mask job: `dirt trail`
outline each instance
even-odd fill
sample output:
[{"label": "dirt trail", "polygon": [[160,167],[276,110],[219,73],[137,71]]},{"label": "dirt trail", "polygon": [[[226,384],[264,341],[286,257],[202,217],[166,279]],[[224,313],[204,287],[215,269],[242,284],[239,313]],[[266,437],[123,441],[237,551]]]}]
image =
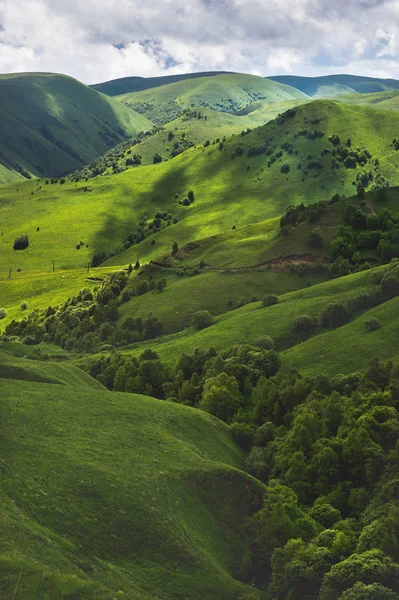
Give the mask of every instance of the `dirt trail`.
[{"label": "dirt trail", "polygon": [[[253,265],[238,267],[215,267],[205,263],[202,268],[207,271],[222,272],[262,271],[263,270],[283,271],[287,266],[296,265],[303,263],[314,264],[318,259],[322,264],[327,264],[331,262],[330,258],[323,256],[315,256],[309,253],[301,255],[297,254],[279,257]],[[150,260],[150,264],[159,267],[168,269],[173,268],[173,265]]]}]

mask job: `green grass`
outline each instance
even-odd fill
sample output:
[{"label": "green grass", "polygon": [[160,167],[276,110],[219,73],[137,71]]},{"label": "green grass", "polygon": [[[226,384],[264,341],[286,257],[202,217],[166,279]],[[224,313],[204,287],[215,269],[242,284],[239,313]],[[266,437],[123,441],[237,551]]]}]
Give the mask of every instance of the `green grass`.
[{"label": "green grass", "polygon": [[296,89],[254,75],[236,74],[229,73],[208,77],[192,78],[140,91],[119,95],[118,99],[156,123],[164,123],[169,121],[180,113],[182,109],[194,106],[203,106],[225,112],[234,113],[243,109],[254,101],[261,100],[271,103],[287,100],[306,99],[306,95]]},{"label": "green grass", "polygon": [[[83,372],[80,386],[55,384],[1,378],[0,367],[1,425],[0,444],[1,462],[0,508],[2,523],[0,535],[0,594],[2,598],[53,600],[109,600],[122,597],[134,600],[177,599],[234,600],[249,588],[232,578],[242,549],[242,524],[260,500],[262,486],[240,471],[244,457],[230,439],[227,426],[211,416],[194,409],[131,394],[113,393],[88,386]],[[59,365],[39,363],[57,378]],[[10,358],[9,364],[26,368],[27,362]]]},{"label": "green grass", "polygon": [[[295,367],[303,374],[314,376],[320,373],[335,375],[340,373],[347,374],[357,371],[364,371],[370,359],[376,357],[394,361],[399,359],[399,343],[397,321],[397,317],[399,306],[399,298],[395,298],[375,308],[369,310],[350,323],[335,330],[324,333],[288,350],[281,355],[285,364]],[[373,316],[381,322],[381,328],[372,332],[366,332],[365,322]]]},{"label": "green grass", "polygon": [[283,84],[291,86],[314,98],[326,98],[349,94],[360,93],[365,94],[399,89],[399,81],[392,79],[384,79],[343,74],[335,74],[326,76],[319,77],[281,76],[272,77],[269,79]]},{"label": "green grass", "polygon": [[334,300],[341,300],[345,302],[370,289],[374,284],[374,270],[357,273],[281,295],[277,305],[262,308],[260,302],[254,302],[216,317],[213,325],[201,331],[197,331],[192,327],[177,333],[134,346],[126,351],[135,355],[140,355],[145,347],[149,347],[156,351],[164,361],[171,365],[175,365],[182,352],[190,354],[197,348],[209,348],[213,347],[217,350],[226,349],[235,343],[244,342],[253,343],[259,336],[268,335],[277,341],[279,349],[296,345],[299,341],[297,337],[293,335],[293,321],[299,315],[307,314],[318,320],[323,310],[328,303]]},{"label": "green grass", "polygon": [[8,183],[11,179],[21,179],[17,164],[21,165],[25,171],[34,176],[60,176],[73,171],[120,142],[123,138],[151,128],[151,123],[144,117],[128,110],[117,101],[98,93],[70,77],[60,75],[30,74],[0,75],[0,113],[2,125],[2,136],[0,142],[0,158],[2,165],[0,172],[0,183]]}]

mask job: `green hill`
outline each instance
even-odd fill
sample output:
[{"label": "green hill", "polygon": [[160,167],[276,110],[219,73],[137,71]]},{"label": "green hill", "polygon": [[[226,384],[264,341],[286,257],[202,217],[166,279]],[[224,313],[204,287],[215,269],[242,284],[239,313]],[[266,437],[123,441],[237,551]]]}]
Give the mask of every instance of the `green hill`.
[{"label": "green hill", "polygon": [[368,105],[377,108],[385,109],[386,110],[399,111],[399,91],[394,90],[390,91],[382,92],[359,94],[342,95],[336,98],[337,101],[350,104],[363,105]]},{"label": "green hill", "polygon": [[[191,148],[171,161],[118,174],[92,179],[89,183],[68,181],[64,184],[46,184],[43,180],[2,188],[0,215],[2,226],[0,241],[0,257],[5,270],[21,268],[23,273],[29,270],[49,270],[54,259],[58,268],[85,268],[95,254],[119,252],[126,236],[140,234],[122,256],[118,254],[107,264],[114,265],[134,263],[138,253],[143,263],[169,252],[175,239],[182,246],[188,243],[281,216],[288,205],[318,201],[337,193],[350,196],[356,188],[356,175],[372,169],[375,176],[369,187],[397,183],[397,155],[391,141],[399,125],[399,116],[393,112],[323,101],[319,101],[298,107],[266,125],[247,134],[230,137],[220,149],[219,144]],[[355,158],[351,168],[333,156],[334,146],[327,138],[338,135],[345,149],[356,154],[362,165]],[[29,248],[17,251],[13,250],[14,239],[22,235],[29,235]],[[189,189],[195,192],[195,202],[189,206],[183,205]],[[154,227],[152,222],[157,211],[167,212]],[[352,147],[344,146],[350,136]]]},{"label": "green hill", "polygon": [[[262,485],[240,471],[244,456],[230,438],[227,426],[204,412],[142,396],[110,393],[78,369],[80,380],[59,382],[60,365],[5,357],[0,353],[0,387],[2,426],[0,439],[1,459],[0,509],[2,516],[2,530],[0,534],[0,594],[3,598],[57,600],[67,599],[108,600],[121,597],[140,600],[171,599],[182,597],[233,600],[250,589],[232,576],[242,552],[242,524],[260,499]],[[62,368],[73,375],[75,369],[69,365]]]},{"label": "green hill", "polygon": [[0,142],[0,183],[32,177],[48,176],[53,177],[64,175],[81,166],[127,137],[151,128],[151,123],[144,117],[128,110],[118,102],[94,91],[72,78],[61,75],[26,73],[0,76],[0,113],[2,125],[2,134]]},{"label": "green hill", "polygon": [[155,77],[128,77],[117,79],[102,83],[96,84],[89,86],[94,89],[109,96],[115,96],[144,90],[182,81],[189,79],[193,79],[216,76],[228,73],[221,71],[216,71],[214,72],[207,72],[193,73]]},{"label": "green hill", "polygon": [[293,88],[257,76],[241,74],[219,74],[212,76],[188,79],[137,92],[129,93],[118,96],[119,100],[155,123],[164,123],[170,121],[180,115],[185,108],[195,107],[199,106],[233,114],[243,109],[255,101],[263,101],[263,103],[270,103],[288,100],[307,99],[307,95]]},{"label": "green hill", "polygon": [[304,77],[288,75],[268,77],[272,80],[285,85],[291,86],[314,98],[326,98],[338,96],[345,94],[362,93],[372,93],[395,90],[399,90],[399,80],[391,79],[382,79],[369,77],[341,74],[318,77]]}]

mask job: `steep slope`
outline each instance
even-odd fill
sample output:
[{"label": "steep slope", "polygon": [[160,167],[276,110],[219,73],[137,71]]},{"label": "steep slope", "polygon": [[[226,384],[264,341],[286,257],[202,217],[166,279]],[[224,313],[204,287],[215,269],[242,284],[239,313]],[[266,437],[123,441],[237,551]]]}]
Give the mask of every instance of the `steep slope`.
[{"label": "steep slope", "polygon": [[234,113],[243,109],[254,101],[260,100],[264,103],[270,103],[288,100],[306,99],[307,95],[296,89],[257,76],[241,74],[222,74],[216,76],[185,80],[142,91],[125,94],[117,97],[124,103],[156,123],[165,123],[180,115],[184,109],[193,106],[201,106],[224,112]]},{"label": "steep slope", "polygon": [[151,123],[144,117],[128,110],[119,103],[90,89],[74,79],[62,75],[44,74],[16,74],[0,76],[0,117],[1,121],[0,162],[2,166],[0,173],[0,183],[32,176],[45,176],[54,177],[67,174],[120,142],[123,138],[151,128]]},{"label": "steep slope", "polygon": [[[8,359],[7,368],[14,366],[14,379],[4,378],[4,371],[0,370],[0,387],[2,426],[0,439],[1,459],[0,512],[2,516],[0,539],[0,594],[2,598],[57,600],[107,600],[123,597],[133,600],[176,599],[174,598],[227,600],[238,599],[249,588],[232,577],[242,552],[242,527],[245,519],[255,510],[261,499],[262,485],[240,471],[243,456],[230,437],[227,426],[211,416],[194,409],[142,396],[107,392],[82,372],[80,386],[57,383],[58,365]],[[43,366],[48,382],[35,378],[39,366]],[[52,370],[55,381],[50,380]]]},{"label": "steep slope", "polygon": [[210,77],[229,73],[222,71],[216,71],[212,72],[206,72],[192,73],[155,77],[129,77],[121,78],[89,86],[94,89],[109,96],[115,96],[144,90],[182,81],[189,79],[195,79],[205,77]]},{"label": "steep slope", "polygon": [[285,85],[291,86],[314,98],[325,98],[356,93],[373,93],[399,89],[399,80],[391,79],[383,79],[343,74],[338,74],[319,77],[281,76],[268,77],[270,79]]},{"label": "steep slope", "polygon": [[[67,182],[63,185],[47,185],[42,181],[26,183],[22,186],[5,186],[2,190],[0,208],[1,233],[0,242],[0,260],[7,269],[50,269],[52,260],[56,261],[57,268],[85,268],[95,254],[115,252],[110,265],[135,263],[138,253],[142,263],[169,252],[175,240],[181,245],[281,216],[288,205],[318,201],[337,193],[351,196],[356,188],[356,175],[372,170],[375,175],[369,186],[399,183],[397,167],[398,156],[391,140],[399,129],[399,114],[392,112],[319,100],[293,109],[281,117],[245,135],[234,136],[220,146],[216,144],[191,148],[171,161],[90,180],[90,186],[85,182]],[[29,234],[29,247],[24,250],[13,251],[14,240],[19,236]],[[341,139],[340,152],[355,153],[346,164],[337,153],[334,135]],[[195,202],[187,207],[185,199],[189,190],[194,190]],[[166,214],[154,226],[153,220],[158,210]],[[128,236],[135,234],[134,243],[122,245]],[[346,145],[348,138],[352,139],[350,148]]]}]

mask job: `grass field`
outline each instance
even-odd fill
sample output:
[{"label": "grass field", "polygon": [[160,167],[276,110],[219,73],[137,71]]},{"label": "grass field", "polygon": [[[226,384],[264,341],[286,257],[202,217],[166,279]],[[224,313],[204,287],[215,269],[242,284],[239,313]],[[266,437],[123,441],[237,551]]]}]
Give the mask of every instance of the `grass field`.
[{"label": "grass field", "polygon": [[[54,600],[70,599],[109,600],[122,597],[137,600],[188,598],[235,599],[249,589],[231,576],[242,550],[241,525],[261,497],[262,485],[240,472],[243,457],[230,438],[227,427],[215,418],[193,409],[141,396],[107,392],[81,372],[77,383],[72,366],[19,360],[0,354],[1,438],[0,508],[2,519],[0,538],[0,595],[4,598]],[[71,371],[61,384],[37,382],[34,378],[40,367],[50,380],[59,378],[60,368]],[[20,369],[13,379],[3,378],[3,367]]]},{"label": "grass field", "polygon": [[6,183],[13,179],[18,180],[26,174],[37,176],[55,177],[67,174],[119,143],[124,137],[133,136],[141,131],[150,129],[152,125],[146,118],[128,110],[117,101],[98,93],[70,77],[59,75],[26,73],[28,74],[0,75],[0,111],[2,126],[2,134],[0,142],[0,158],[2,165],[0,172],[0,183]]}]

